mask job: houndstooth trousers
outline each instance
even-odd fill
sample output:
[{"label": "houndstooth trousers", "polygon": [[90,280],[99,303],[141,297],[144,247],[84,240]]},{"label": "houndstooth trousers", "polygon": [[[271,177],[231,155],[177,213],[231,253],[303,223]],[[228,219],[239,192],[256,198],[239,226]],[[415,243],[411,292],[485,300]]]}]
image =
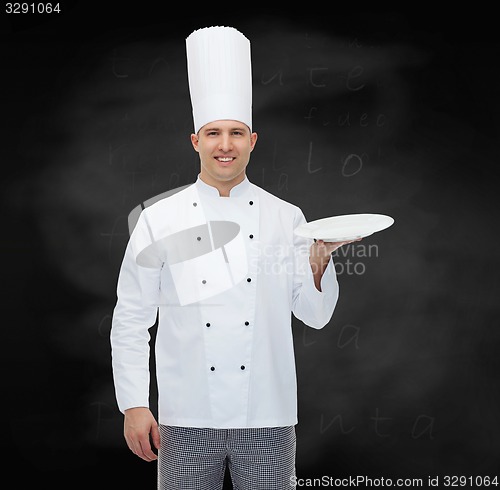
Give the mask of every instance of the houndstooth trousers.
[{"label": "houndstooth trousers", "polygon": [[222,490],[226,465],[229,470],[234,490],[289,490],[294,488],[296,441],[295,426],[281,427],[230,429],[191,428],[160,425],[161,445],[158,455],[158,490]]}]

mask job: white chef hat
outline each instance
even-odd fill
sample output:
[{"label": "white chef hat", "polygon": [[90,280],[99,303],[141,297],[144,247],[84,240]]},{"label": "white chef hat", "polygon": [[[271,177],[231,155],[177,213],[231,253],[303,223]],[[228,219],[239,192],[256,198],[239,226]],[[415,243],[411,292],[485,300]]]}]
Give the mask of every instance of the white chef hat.
[{"label": "white chef hat", "polygon": [[195,134],[207,123],[218,120],[235,120],[245,123],[251,130],[252,126],[252,86],[250,42],[241,32],[231,27],[214,26],[196,30],[187,37],[186,42],[189,87],[193,112]]}]

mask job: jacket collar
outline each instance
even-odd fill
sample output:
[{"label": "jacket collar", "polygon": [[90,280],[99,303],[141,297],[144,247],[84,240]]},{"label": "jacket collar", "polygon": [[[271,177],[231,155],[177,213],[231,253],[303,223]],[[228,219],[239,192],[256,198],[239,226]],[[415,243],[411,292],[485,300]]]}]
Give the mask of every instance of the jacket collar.
[{"label": "jacket collar", "polygon": [[[201,180],[199,174],[195,183],[198,192],[202,195],[208,195],[212,197],[219,197],[219,191],[214,187],[208,184]],[[240,183],[233,187],[230,191],[230,197],[243,197],[250,189],[250,183],[247,177],[245,175],[245,179]]]}]

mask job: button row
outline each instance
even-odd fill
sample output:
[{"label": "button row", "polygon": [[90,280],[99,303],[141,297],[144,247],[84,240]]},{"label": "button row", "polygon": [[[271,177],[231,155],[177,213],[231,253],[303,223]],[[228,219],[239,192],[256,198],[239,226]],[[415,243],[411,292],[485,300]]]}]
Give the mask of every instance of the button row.
[{"label": "button row", "polygon": [[[206,283],[207,285],[207,281],[204,279],[200,282],[205,285]],[[251,278],[247,278],[247,282],[251,282],[252,280]]]},{"label": "button row", "polygon": [[[195,208],[197,206],[197,202],[193,202],[192,204]],[[249,201],[249,205],[253,205],[254,203],[253,201]]]},{"label": "button row", "polygon": [[[247,321],[245,321],[244,324],[245,326],[249,326],[251,324]],[[206,325],[207,328],[211,327],[211,323],[207,322]]]},{"label": "button row", "polygon": [[[195,239],[197,239],[197,241],[201,241],[202,239],[203,238],[199,236]],[[249,236],[250,239],[253,239],[254,237],[253,233],[252,235],[251,233]]]},{"label": "button row", "polygon": [[[241,370],[245,370],[246,368],[246,366],[245,365],[241,365],[240,368]],[[215,371],[216,368],[213,366],[211,366],[210,369],[211,371]]]}]

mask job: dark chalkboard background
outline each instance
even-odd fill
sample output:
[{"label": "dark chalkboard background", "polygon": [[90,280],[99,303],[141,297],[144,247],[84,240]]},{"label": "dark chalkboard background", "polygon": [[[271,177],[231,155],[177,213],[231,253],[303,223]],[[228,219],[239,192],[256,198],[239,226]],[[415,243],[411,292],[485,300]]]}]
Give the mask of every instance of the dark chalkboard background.
[{"label": "dark chalkboard background", "polygon": [[143,488],[155,488],[156,467],[130,455],[122,436],[122,417],[115,404],[110,365],[109,331],[118,270],[128,235],[127,215],[140,201],[195,180],[199,163],[189,143],[192,121],[187,82],[184,39],[194,29],[211,25],[231,25],[243,31],[252,41],[254,88],[254,126],[260,137],[248,170],[250,181],[301,207],[309,220],[336,214],[371,212],[393,215],[395,226],[369,237],[336,258],[342,294],[332,321],[320,332],[294,321],[299,384],[297,475],[302,478],[365,476],[376,478],[423,478],[449,475],[498,476],[500,450],[499,271],[497,197],[499,178],[499,43],[493,16],[460,11],[444,15],[323,11],[303,4],[298,10],[256,9],[250,3],[160,12],[158,3],[104,5],[81,2],[60,2],[61,14],[1,14],[3,268],[2,402],[4,449],[9,456],[6,468],[18,482],[12,489],[47,483],[53,489],[71,488],[74,483],[94,488],[132,488],[140,478]]}]

